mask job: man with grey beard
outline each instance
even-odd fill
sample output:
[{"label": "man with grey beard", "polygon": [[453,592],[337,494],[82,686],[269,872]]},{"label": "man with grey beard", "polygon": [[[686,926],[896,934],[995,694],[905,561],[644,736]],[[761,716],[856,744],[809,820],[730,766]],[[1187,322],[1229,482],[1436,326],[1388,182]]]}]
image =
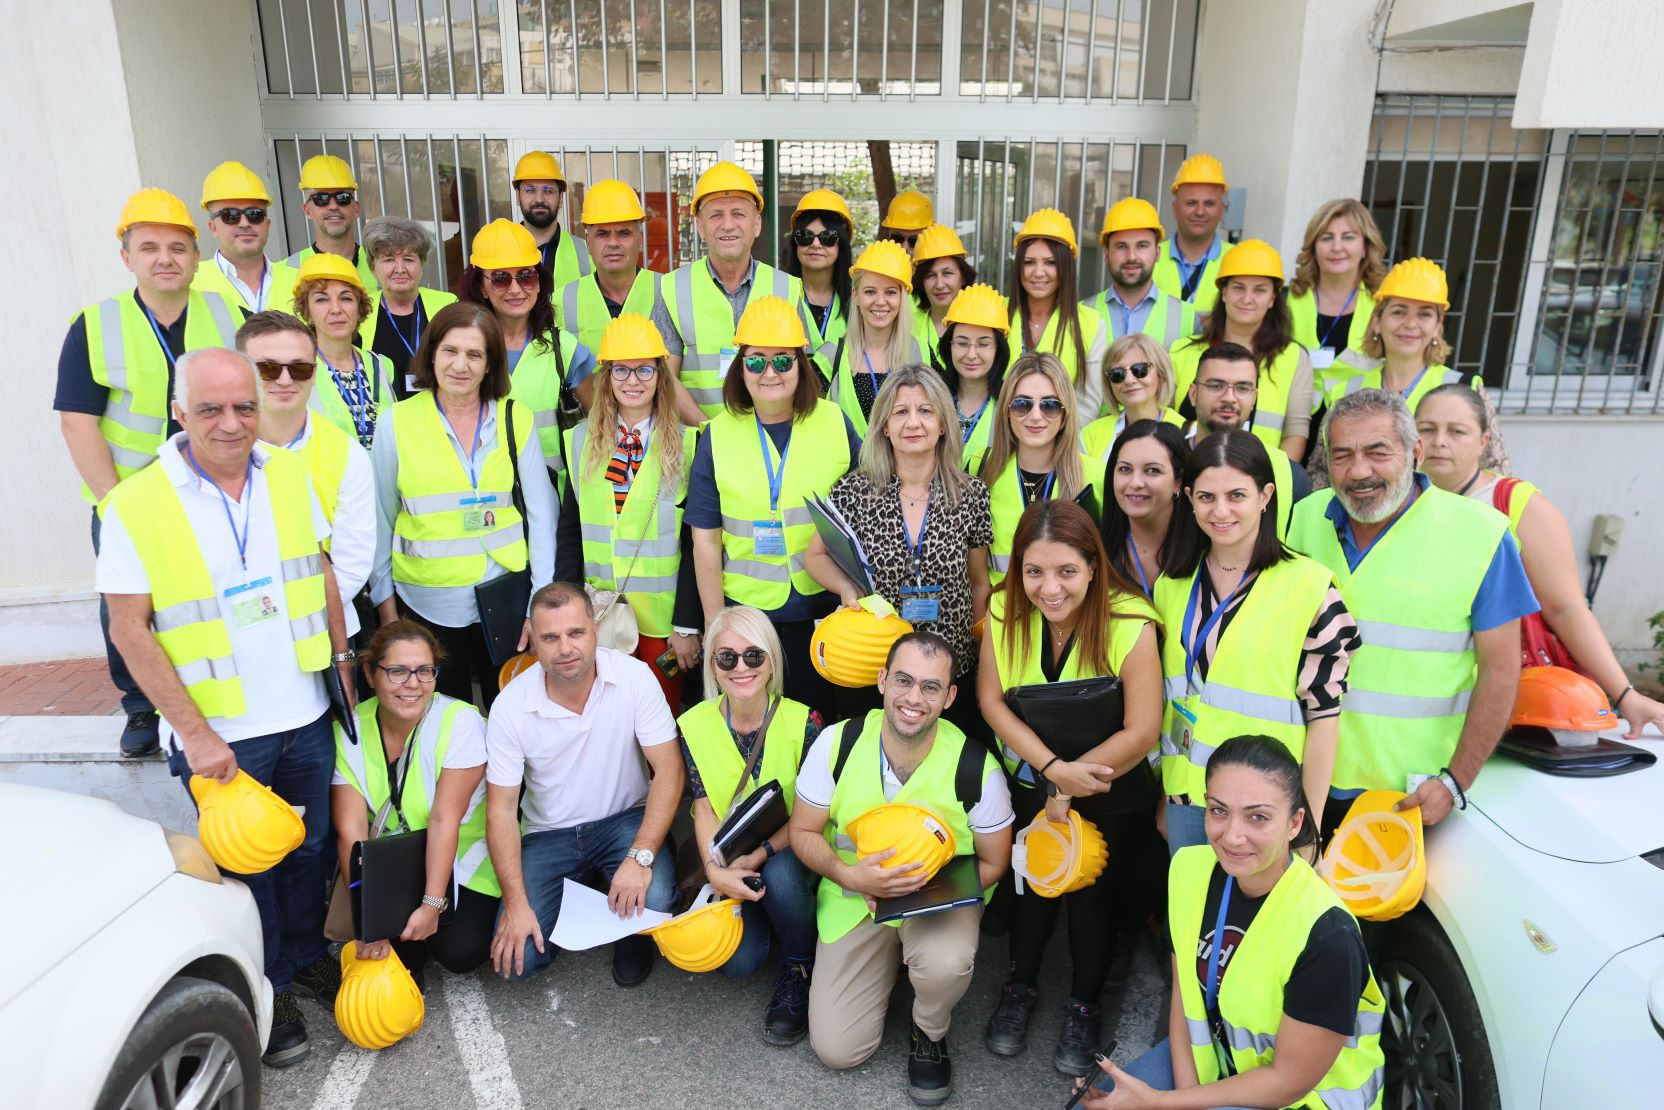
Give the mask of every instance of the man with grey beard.
[{"label": "man with grey beard", "polygon": [[1423,824],[1432,826],[1466,803],[1466,793],[1502,735],[1515,699],[1521,666],[1519,621],[1539,608],[1505,517],[1485,504],[1441,491],[1416,469],[1422,453],[1412,415],[1398,394],[1367,388],[1344,397],[1329,411],[1324,425],[1330,486],[1296,506],[1288,544],[1331,568],[1364,642],[1351,659],[1348,693],[1342,701],[1339,744],[1331,794],[1343,802],[1334,812],[1344,813],[1350,798],[1370,788],[1408,792],[1398,809],[1420,807]]}]

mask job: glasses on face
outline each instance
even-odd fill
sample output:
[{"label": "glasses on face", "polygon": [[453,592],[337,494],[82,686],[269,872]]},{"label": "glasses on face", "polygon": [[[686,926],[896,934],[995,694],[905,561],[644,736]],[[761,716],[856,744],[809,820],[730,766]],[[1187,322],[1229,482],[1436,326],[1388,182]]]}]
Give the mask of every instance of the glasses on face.
[{"label": "glasses on face", "polygon": [[892,672],[889,676],[888,681],[892,691],[898,694],[908,694],[916,688],[926,699],[933,702],[943,696],[946,690],[945,683],[930,678],[921,682],[906,672]]},{"label": "glasses on face", "polygon": [[1257,382],[1249,381],[1232,383],[1216,379],[1211,379],[1200,383],[1202,389],[1211,396],[1220,397],[1228,391],[1238,398],[1250,398],[1257,392]]},{"label": "glasses on face", "polygon": [[734,671],[742,660],[749,669],[758,669],[769,659],[767,652],[759,648],[749,648],[741,652],[725,649],[716,651],[711,658],[718,669],[727,672]]},{"label": "glasses on face", "polygon": [[245,216],[250,226],[257,226],[265,222],[267,215],[267,208],[250,206],[245,208],[230,207],[224,208],[210,216],[210,221],[217,219],[222,221],[228,226],[236,226]]},{"label": "glasses on face", "polygon": [[546,198],[555,196],[560,190],[559,186],[551,184],[538,185],[527,183],[519,186],[519,193],[529,198],[534,197],[542,197]]},{"label": "glasses on face", "polygon": [[424,665],[413,668],[398,665],[388,666],[378,664],[377,669],[383,672],[389,681],[397,685],[404,685],[414,675],[418,682],[425,685],[435,682],[440,669],[437,665]]},{"label": "glasses on face", "polygon": [[356,194],[352,191],[343,190],[334,192],[319,192],[310,194],[308,200],[313,206],[321,208],[329,207],[332,203],[336,206],[344,208],[354,203]]},{"label": "glasses on face", "polygon": [[634,367],[622,364],[613,364],[610,368],[612,380],[622,382],[628,380],[632,375],[639,381],[645,383],[652,381],[657,369],[655,364],[647,364]]},{"label": "glasses on face", "polygon": [[838,232],[834,230],[824,230],[817,232],[806,229],[799,229],[794,231],[792,237],[795,244],[802,247],[807,247],[818,241],[821,246],[826,247],[834,246],[838,241]]},{"label": "glasses on face", "polygon": [[1148,375],[1151,369],[1150,362],[1140,362],[1124,367],[1111,367],[1108,373],[1110,382],[1118,385],[1124,382],[1128,374],[1139,380],[1144,380]]},{"label": "glasses on face", "polygon": [[506,270],[493,270],[486,275],[490,285],[499,292],[505,291],[513,284],[518,284],[523,290],[534,291],[539,287],[540,279],[536,268],[528,267],[512,271]]},{"label": "glasses on face", "polygon": [[968,353],[974,351],[986,353],[992,353],[996,348],[996,342],[991,338],[973,338],[962,336],[955,336],[952,343],[952,349],[957,353]]},{"label": "glasses on face", "polygon": [[1041,414],[1048,418],[1057,418],[1064,412],[1064,405],[1060,398],[1053,396],[1037,399],[1025,396],[1011,398],[1009,405],[1011,411],[1019,415],[1027,415],[1038,405]]},{"label": "glasses on face", "polygon": [[768,369],[772,369],[778,374],[784,375],[796,365],[796,358],[793,354],[784,353],[766,357],[762,356],[746,356],[743,360],[744,367],[749,373],[760,376]]},{"label": "glasses on face", "polygon": [[277,382],[286,369],[292,380],[298,383],[309,381],[313,378],[316,368],[314,361],[295,361],[287,362],[272,360],[256,360],[255,365],[260,376],[265,382],[272,383]]},{"label": "glasses on face", "polygon": [[914,249],[919,238],[919,232],[895,232],[890,235],[891,239],[903,246],[910,251]]}]

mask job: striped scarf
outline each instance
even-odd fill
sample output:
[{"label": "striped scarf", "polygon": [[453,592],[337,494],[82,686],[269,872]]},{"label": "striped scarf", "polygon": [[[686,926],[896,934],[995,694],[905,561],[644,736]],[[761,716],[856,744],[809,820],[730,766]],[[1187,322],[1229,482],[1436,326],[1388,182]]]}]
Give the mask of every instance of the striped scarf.
[{"label": "striped scarf", "polygon": [[620,425],[618,442],[604,474],[613,485],[615,498],[615,511],[622,512],[631,483],[643,460],[644,452],[641,438],[638,432]]}]

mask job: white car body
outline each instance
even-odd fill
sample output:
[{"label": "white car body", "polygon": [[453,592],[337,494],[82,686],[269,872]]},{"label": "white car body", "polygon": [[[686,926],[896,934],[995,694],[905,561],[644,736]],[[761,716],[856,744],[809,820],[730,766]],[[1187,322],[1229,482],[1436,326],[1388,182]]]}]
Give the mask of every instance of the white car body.
[{"label": "white car body", "polygon": [[0,876],[5,876],[6,906],[0,926],[0,1067],[6,1107],[21,1108],[92,1107],[127,1037],[158,992],[182,973],[223,983],[247,1004],[263,1046],[271,1028],[272,990],[265,976],[259,915],[247,887],[231,879],[216,884],[179,872],[161,826],[128,814],[108,801],[51,790],[0,784]]},{"label": "white car body", "polygon": [[[1469,794],[1470,806],[1429,831],[1426,905],[1455,948],[1482,1014],[1500,1087],[1501,1105],[1506,1108],[1635,1107],[1664,1105],[1659,1076],[1664,1076],[1664,868],[1641,857],[1664,848],[1664,763],[1612,777],[1580,779],[1550,775],[1499,754],[1491,759]],[[1664,742],[1645,739],[1629,742],[1664,758]]]}]

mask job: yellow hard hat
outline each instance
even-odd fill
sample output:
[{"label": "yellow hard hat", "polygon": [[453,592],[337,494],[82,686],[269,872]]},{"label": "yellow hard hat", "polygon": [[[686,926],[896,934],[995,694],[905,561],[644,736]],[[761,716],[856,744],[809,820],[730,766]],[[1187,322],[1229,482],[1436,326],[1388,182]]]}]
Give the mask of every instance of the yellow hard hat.
[{"label": "yellow hard hat", "polygon": [[1392,807],[1407,796],[1400,791],[1370,790],[1356,797],[1319,862],[1317,870],[1354,915],[1364,920],[1383,921],[1394,919],[1414,908],[1422,897],[1426,880],[1426,857],[1420,808],[1395,812]]},{"label": "yellow hard hat", "polygon": [[1375,294],[1377,304],[1390,297],[1421,301],[1439,305],[1442,311],[1449,311],[1448,286],[1444,270],[1427,258],[1417,257],[1400,261],[1389,270]]},{"label": "yellow hard hat", "polygon": [[704,200],[715,195],[736,193],[750,196],[758,206],[759,214],[764,208],[764,199],[752,175],[740,166],[728,161],[719,161],[700,175],[696,184],[693,206],[696,215]]},{"label": "yellow hard hat", "polygon": [[116,231],[117,238],[121,238],[133,227],[139,224],[152,223],[177,227],[190,233],[194,238],[198,231],[184,202],[172,193],[160,188],[145,188],[131,195],[123,207]]},{"label": "yellow hard hat", "polygon": [[535,150],[529,152],[518,159],[511,177],[511,184],[517,187],[523,180],[551,180],[566,184],[566,179],[561,166],[557,159],[547,152]]},{"label": "yellow hard hat", "polygon": [[341,256],[326,252],[318,252],[305,259],[299,268],[295,281],[297,285],[312,280],[338,280],[352,285],[363,295],[366,291],[361,275],[353,264]]},{"label": "yellow hard hat", "polygon": [[380,960],[358,959],[356,941],[348,941],[340,953],[342,977],[334,1005],[335,1020],[342,1034],[355,1045],[370,1051],[384,1049],[415,1033],[423,1023],[425,1012],[424,999],[413,978],[394,950]]},{"label": "yellow hard hat", "polygon": [[895,280],[908,292],[912,289],[913,260],[904,246],[891,240],[879,240],[866,247],[850,267],[851,274],[862,272],[872,273]]},{"label": "yellow hard hat", "polygon": [[537,266],[542,260],[539,249],[529,230],[522,225],[500,218],[492,221],[476,233],[470,256],[470,264],[481,269],[494,270]]},{"label": "yellow hard hat", "polygon": [[712,971],[722,966],[736,951],[743,934],[742,905],[738,900],[719,896],[707,883],[689,909],[668,921],[642,931],[652,937],[660,952],[670,963],[683,970],[695,973]]},{"label": "yellow hard hat", "polygon": [[516,655],[504,663],[499,670],[499,689],[506,687],[510,681],[524,671],[538,664],[537,658],[532,652],[523,652]]},{"label": "yellow hard hat", "polygon": [[1104,837],[1093,823],[1071,808],[1066,823],[1059,824],[1049,821],[1044,812],[1037,814],[1031,823],[1016,835],[1012,852],[1012,866],[1017,878],[1019,894],[1025,881],[1042,897],[1053,898],[1085,888],[1097,880],[1107,866],[1108,852]]},{"label": "yellow hard hat", "polygon": [[601,362],[630,361],[668,357],[668,351],[661,334],[648,317],[626,312],[611,320],[605,328],[598,344],[597,357]]},{"label": "yellow hard hat", "polygon": [[359,187],[351,167],[346,161],[334,155],[320,154],[307,159],[302,167],[299,184],[300,191],[319,190],[357,190]]},{"label": "yellow hard hat", "polygon": [[912,257],[915,263],[949,257],[960,257],[967,256],[968,252],[959,237],[953,229],[941,224],[932,224],[921,232],[915,246]]},{"label": "yellow hard hat", "polygon": [[945,315],[945,324],[966,324],[987,327],[1008,335],[1010,323],[1006,298],[991,286],[983,283],[976,283],[963,288],[956,294]]},{"label": "yellow hard hat", "polygon": [[817,189],[806,193],[798,203],[792,214],[791,223],[795,226],[798,216],[806,212],[819,211],[832,212],[842,217],[846,223],[853,224],[853,217],[844,198],[836,192],[828,189]]},{"label": "yellow hard hat", "polygon": [[819,673],[834,684],[849,688],[870,687],[874,685],[892,644],[901,636],[914,630],[912,624],[893,613],[881,617],[865,609],[840,608],[816,625],[810,644],[811,663]]},{"label": "yellow hard hat", "polygon": [[250,169],[239,162],[227,161],[221,163],[208,173],[203,183],[201,204],[206,209],[211,202],[234,200],[257,200],[267,204],[272,202],[272,198],[260,178]]},{"label": "yellow hard hat", "polygon": [[890,203],[881,223],[883,227],[905,231],[921,231],[935,222],[932,201],[922,193],[912,189],[895,195]]},{"label": "yellow hard hat", "polygon": [[1054,208],[1043,208],[1035,211],[1024,222],[1015,238],[1014,245],[1018,247],[1027,239],[1040,238],[1052,239],[1067,244],[1072,256],[1078,256],[1078,246],[1072,222],[1067,215]]},{"label": "yellow hard hat", "polygon": [[1155,207],[1141,198],[1128,197],[1112,205],[1106,213],[1100,236],[1100,243],[1107,248],[1109,237],[1116,232],[1145,229],[1155,230],[1158,240],[1166,236]]},{"label": "yellow hard hat", "polygon": [[799,310],[783,298],[772,296],[763,296],[750,301],[738,322],[735,333],[735,345],[740,346],[798,349],[807,346],[808,342]]},{"label": "yellow hard hat", "polygon": [[1245,276],[1267,277],[1282,283],[1284,279],[1283,263],[1279,252],[1263,240],[1246,239],[1229,248],[1222,257],[1215,284],[1222,286],[1230,277]]},{"label": "yellow hard hat", "polygon": [[615,179],[604,179],[591,185],[585,193],[580,222],[586,226],[590,225],[642,221],[647,217],[636,191],[625,182]]},{"label": "yellow hard hat", "polygon": [[1178,169],[1171,184],[1170,192],[1176,195],[1181,185],[1188,184],[1202,184],[1215,185],[1223,189],[1229,188],[1222,165],[1218,159],[1210,154],[1200,153],[1187,158]]},{"label": "yellow hard hat", "polygon": [[304,821],[289,803],[241,769],[228,784],[194,774],[188,784],[198,807],[197,836],[217,866],[235,874],[252,875],[268,871],[302,843],[305,835]]},{"label": "yellow hard hat", "polygon": [[917,863],[923,865],[922,875],[927,882],[957,853],[955,834],[939,816],[924,807],[907,803],[888,803],[867,811],[849,823],[846,832],[854,844],[857,857],[862,858],[890,849],[896,850],[882,865],[887,868],[897,868]]}]

